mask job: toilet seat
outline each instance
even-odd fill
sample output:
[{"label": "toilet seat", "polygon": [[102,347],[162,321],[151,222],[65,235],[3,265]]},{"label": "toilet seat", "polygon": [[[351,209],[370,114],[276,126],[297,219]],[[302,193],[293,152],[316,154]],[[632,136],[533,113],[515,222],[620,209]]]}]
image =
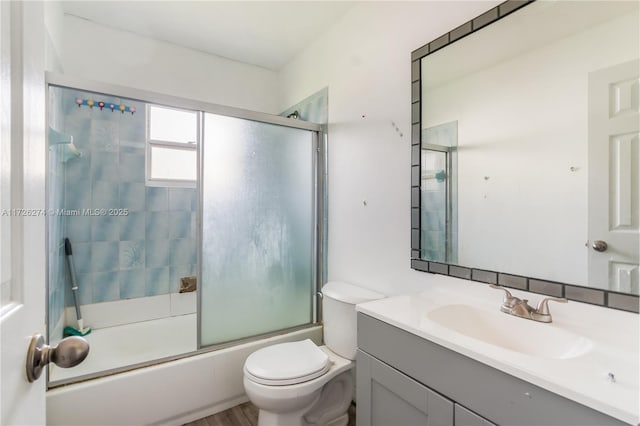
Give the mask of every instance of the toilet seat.
[{"label": "toilet seat", "polygon": [[272,386],[283,386],[301,383],[314,379],[323,375],[329,370],[331,363],[326,353],[319,348],[310,340],[306,339],[302,341],[277,344],[259,350],[251,354],[246,360],[244,370],[248,379],[256,383]]}]

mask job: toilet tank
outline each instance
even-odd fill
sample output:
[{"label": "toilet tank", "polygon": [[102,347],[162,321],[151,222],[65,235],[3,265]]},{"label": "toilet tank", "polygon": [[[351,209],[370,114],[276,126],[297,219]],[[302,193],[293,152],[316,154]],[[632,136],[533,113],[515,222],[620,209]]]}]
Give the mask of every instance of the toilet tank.
[{"label": "toilet tank", "polygon": [[323,295],[322,302],[324,330],[324,344],[335,353],[343,357],[351,360],[355,359],[357,345],[356,304],[384,298],[383,294],[344,282],[332,281],[324,285],[321,290]]}]

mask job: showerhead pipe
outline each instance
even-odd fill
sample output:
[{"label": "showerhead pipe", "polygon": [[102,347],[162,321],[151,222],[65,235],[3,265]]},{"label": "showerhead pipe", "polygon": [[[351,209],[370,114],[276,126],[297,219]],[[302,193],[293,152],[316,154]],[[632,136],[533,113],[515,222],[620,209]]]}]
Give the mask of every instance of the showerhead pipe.
[{"label": "showerhead pipe", "polygon": [[49,126],[48,137],[48,143],[50,147],[58,145],[64,145],[72,156],[78,158],[82,157],[82,154],[79,150],[74,143],[74,139],[72,135],[65,134],[57,131]]}]

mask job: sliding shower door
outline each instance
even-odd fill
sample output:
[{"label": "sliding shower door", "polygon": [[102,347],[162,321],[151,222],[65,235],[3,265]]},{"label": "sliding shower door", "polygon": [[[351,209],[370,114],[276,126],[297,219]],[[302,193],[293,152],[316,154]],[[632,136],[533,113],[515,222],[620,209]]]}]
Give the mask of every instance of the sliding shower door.
[{"label": "sliding shower door", "polygon": [[317,135],[314,131],[205,113],[201,164],[201,219],[202,225],[200,291],[200,346],[207,346],[256,336],[313,322],[313,302],[315,294],[316,266],[316,217],[315,158]]}]

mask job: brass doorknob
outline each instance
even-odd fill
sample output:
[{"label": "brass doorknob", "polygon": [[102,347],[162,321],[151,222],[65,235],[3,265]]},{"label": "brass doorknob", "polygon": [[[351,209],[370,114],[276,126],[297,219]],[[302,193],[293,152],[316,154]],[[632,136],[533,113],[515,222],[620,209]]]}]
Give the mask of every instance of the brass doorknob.
[{"label": "brass doorknob", "polygon": [[27,378],[29,382],[33,382],[39,378],[43,369],[49,362],[54,362],[58,367],[67,368],[73,367],[81,363],[87,356],[89,352],[89,344],[84,338],[77,336],[72,336],[62,339],[57,346],[52,347],[44,343],[44,338],[41,334],[37,333],[32,336],[27,354],[26,367]]},{"label": "brass doorknob", "polygon": [[608,245],[605,241],[599,240],[597,240],[593,242],[592,247],[595,251],[602,252],[606,251],[608,247]]}]

